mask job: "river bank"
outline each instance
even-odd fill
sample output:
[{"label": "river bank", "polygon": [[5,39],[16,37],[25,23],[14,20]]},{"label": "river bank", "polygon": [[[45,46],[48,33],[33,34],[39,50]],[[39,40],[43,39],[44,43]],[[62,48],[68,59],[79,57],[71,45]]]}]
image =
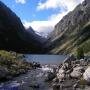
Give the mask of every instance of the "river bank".
[{"label": "river bank", "polygon": [[[44,65],[40,68],[32,69],[27,72],[27,73],[19,75],[18,77],[14,77],[13,79],[6,82],[0,83],[0,90],[90,90],[90,86],[87,86],[89,85],[85,83],[87,82],[79,77],[80,73],[78,73],[77,72],[79,72],[77,68],[76,72],[75,71],[74,76],[72,77],[67,76],[67,75],[63,77],[64,72],[63,74],[60,73],[63,73],[59,70],[61,70],[60,65],[58,68],[57,65],[51,65],[51,66],[47,64],[48,65]],[[76,66],[80,69],[79,70],[82,69],[84,68],[79,68],[79,66]],[[57,76],[59,73],[59,77]],[[71,74],[73,72],[72,70]],[[77,74],[79,75],[77,76],[76,74]],[[74,67],[73,70],[75,69]],[[57,70],[56,72],[54,71]]]},{"label": "river bank", "polygon": [[[77,66],[76,69],[78,70],[74,71],[75,70],[75,66],[73,69],[70,74],[70,76],[66,74],[67,75],[64,75],[67,70],[65,72],[61,72],[62,67],[61,69],[60,65],[58,68],[57,65],[49,65],[51,64],[47,65],[49,64],[41,66],[41,68],[39,68],[28,70],[28,72],[24,74],[22,74],[17,77],[15,77],[12,79],[2,83],[0,83],[0,90],[90,90],[90,85],[89,87],[85,80],[82,79],[82,75],[79,73],[82,71],[79,71],[84,69],[86,70],[89,65],[84,66],[80,67],[82,66]],[[71,73],[73,73],[75,74],[72,74],[72,78],[71,76]],[[83,67],[85,68],[82,68]]]},{"label": "river bank", "polygon": [[15,77],[19,76],[19,75],[27,73],[29,69],[30,70],[33,69],[37,67],[40,67],[40,64],[35,62],[30,63],[32,62],[27,62],[27,61],[23,59],[23,55],[22,54],[18,54],[14,52],[12,52],[2,51],[4,50],[0,51],[0,82],[3,82],[7,80],[13,79]]},{"label": "river bank", "polygon": [[1,89],[6,90],[52,90],[51,83],[49,82],[45,82],[45,77],[47,76],[45,76],[47,73],[46,74],[47,70],[43,70],[42,68],[38,68],[36,69],[30,70],[25,74],[23,74],[17,77],[14,77],[13,79],[6,82],[1,83],[0,86],[0,90],[3,90]]},{"label": "river bank", "polygon": [[8,52],[10,53],[2,52],[0,58],[0,90],[90,90],[90,85],[89,87],[90,81],[90,60],[86,59],[83,59],[77,60],[73,55],[69,56],[64,60],[60,63],[54,64],[56,63],[51,64],[53,63],[42,64],[34,62],[28,62],[20,57],[23,55],[17,55],[14,53]]}]

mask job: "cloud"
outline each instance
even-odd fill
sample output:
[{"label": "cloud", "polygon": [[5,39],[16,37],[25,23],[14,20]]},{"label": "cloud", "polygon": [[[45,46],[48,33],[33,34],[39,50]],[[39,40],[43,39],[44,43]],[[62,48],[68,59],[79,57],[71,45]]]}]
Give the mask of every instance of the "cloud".
[{"label": "cloud", "polygon": [[60,9],[59,13],[55,14],[52,14],[50,17],[49,16],[47,21],[34,21],[30,22],[28,21],[24,21],[24,25],[27,29],[30,25],[35,31],[42,32],[44,32],[46,34],[50,32],[54,29],[54,27],[62,18],[64,16],[70,11],[74,9],[76,6],[77,5],[83,1],[84,0],[52,0],[54,1],[50,0],[48,0],[44,3],[42,3],[40,2],[37,7],[38,10],[43,10],[51,8],[55,9],[60,8]]},{"label": "cloud", "polygon": [[17,4],[18,3],[25,4],[26,2],[26,0],[15,0]]},{"label": "cloud", "polygon": [[54,29],[54,23],[50,21],[31,21],[33,22],[24,21],[24,25],[27,30],[29,27],[30,26],[37,32],[42,36],[46,37],[48,34],[49,33]]},{"label": "cloud", "polygon": [[54,9],[58,8],[63,9],[61,8],[66,8],[70,11],[74,9],[75,8],[77,4],[81,3],[81,2],[85,0],[52,0],[54,1],[50,0],[46,0],[46,2],[42,3],[41,0],[38,4],[37,9],[38,10],[50,9],[50,8]]},{"label": "cloud", "polygon": [[53,31],[54,27],[61,19],[66,13],[67,12],[64,13],[60,14],[62,13],[56,14],[55,14],[49,17],[47,21],[34,21],[30,22],[25,20],[23,21],[24,23],[25,28],[29,28],[30,25],[34,30],[38,32],[42,32],[46,34],[51,33],[49,32]]},{"label": "cloud", "polygon": [[48,32],[46,31],[50,32],[49,31],[53,30],[54,25],[53,21],[51,24],[51,21],[34,21],[30,22],[28,21],[24,21],[24,26],[27,28],[29,28],[30,25],[35,31],[40,32]]}]

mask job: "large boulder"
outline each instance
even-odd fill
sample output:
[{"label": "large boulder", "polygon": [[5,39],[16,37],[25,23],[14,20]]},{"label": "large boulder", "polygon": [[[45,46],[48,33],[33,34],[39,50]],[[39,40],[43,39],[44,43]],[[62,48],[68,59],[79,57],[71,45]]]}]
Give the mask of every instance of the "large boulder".
[{"label": "large boulder", "polygon": [[73,70],[70,75],[71,75],[72,78],[77,78],[81,77],[84,71],[84,68],[80,66],[73,68]]},{"label": "large boulder", "polygon": [[85,71],[83,75],[83,77],[86,81],[90,83],[90,67],[88,67]]}]

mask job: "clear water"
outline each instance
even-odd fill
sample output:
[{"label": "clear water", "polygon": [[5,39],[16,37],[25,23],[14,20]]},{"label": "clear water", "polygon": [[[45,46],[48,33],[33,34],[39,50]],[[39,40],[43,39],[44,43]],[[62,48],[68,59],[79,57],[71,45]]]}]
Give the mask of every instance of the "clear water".
[{"label": "clear water", "polygon": [[29,55],[24,55],[26,56],[26,60],[30,61],[34,61],[39,62],[42,64],[55,64],[59,63],[64,60],[67,56],[61,55],[33,55],[27,54]]}]

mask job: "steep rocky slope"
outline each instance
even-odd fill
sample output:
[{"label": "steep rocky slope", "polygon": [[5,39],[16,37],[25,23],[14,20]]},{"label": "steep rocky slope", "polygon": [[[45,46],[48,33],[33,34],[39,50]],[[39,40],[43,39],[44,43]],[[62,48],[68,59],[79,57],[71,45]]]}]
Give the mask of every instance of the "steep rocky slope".
[{"label": "steep rocky slope", "polygon": [[54,30],[49,36],[49,37],[47,45],[49,48],[49,53],[60,54],[65,54],[74,53],[77,47],[80,46],[84,48],[85,53],[89,53],[90,51],[90,0],[85,0],[82,4],[78,5],[74,10],[70,12],[60,20],[60,22],[56,24],[58,25],[56,25]]},{"label": "steep rocky slope", "polygon": [[[0,49],[4,49],[9,51],[9,50],[18,52],[27,53],[41,53],[43,52],[43,48],[42,45],[43,47],[43,42],[40,40],[39,40],[41,37],[36,34],[37,33],[32,33],[32,29],[31,31],[25,30],[24,26],[22,25],[21,21],[17,15],[13,12],[5,5],[0,1]],[[36,40],[35,34],[38,38],[39,37],[39,39],[37,39]]]},{"label": "steep rocky slope", "polygon": [[28,27],[30,28],[26,29],[28,33],[30,33],[32,36],[34,40],[35,38],[35,40],[40,42],[42,44],[46,42],[46,39],[38,34],[36,33],[38,32],[34,31],[32,27]]}]

